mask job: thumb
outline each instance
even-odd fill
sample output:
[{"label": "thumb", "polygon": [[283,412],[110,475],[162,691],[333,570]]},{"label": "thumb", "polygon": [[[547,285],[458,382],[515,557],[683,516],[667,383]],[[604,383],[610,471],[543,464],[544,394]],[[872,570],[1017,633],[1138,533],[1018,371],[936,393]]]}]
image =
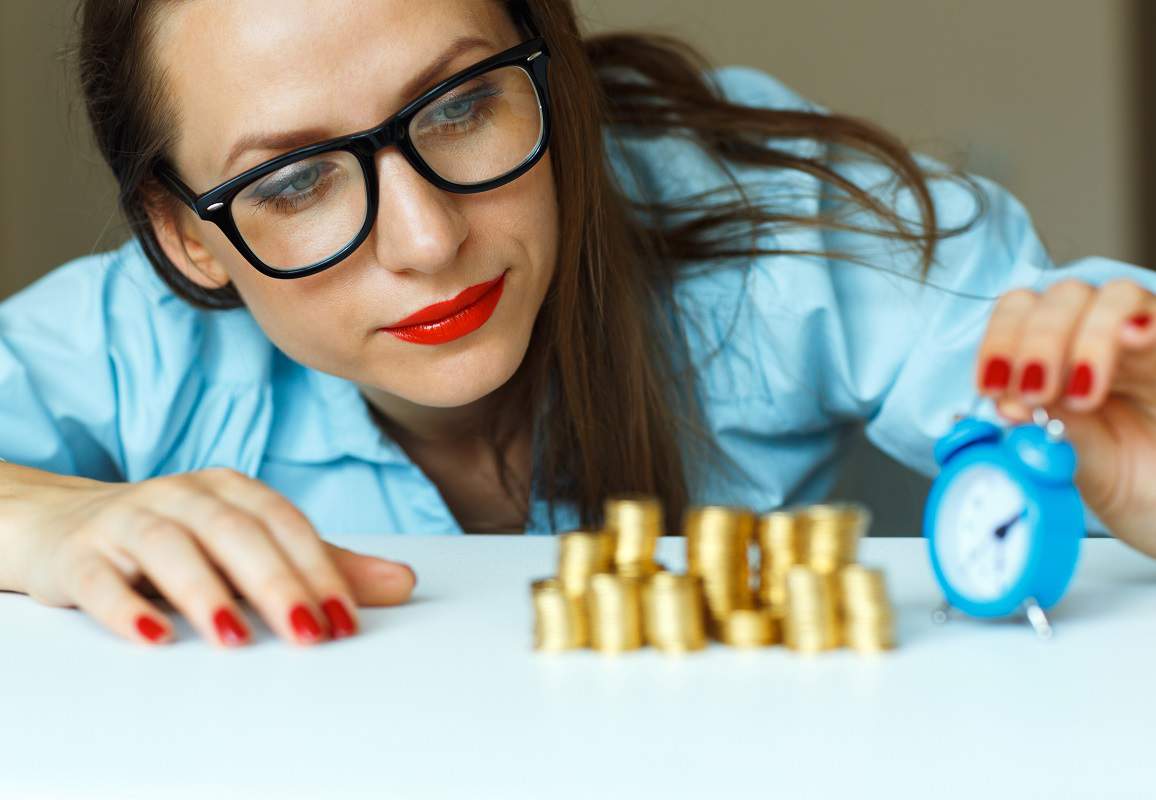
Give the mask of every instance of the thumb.
[{"label": "thumb", "polygon": [[386,606],[402,604],[409,600],[417,583],[416,575],[411,567],[405,564],[354,552],[327,542],[326,547],[331,558],[348,583],[358,606]]}]

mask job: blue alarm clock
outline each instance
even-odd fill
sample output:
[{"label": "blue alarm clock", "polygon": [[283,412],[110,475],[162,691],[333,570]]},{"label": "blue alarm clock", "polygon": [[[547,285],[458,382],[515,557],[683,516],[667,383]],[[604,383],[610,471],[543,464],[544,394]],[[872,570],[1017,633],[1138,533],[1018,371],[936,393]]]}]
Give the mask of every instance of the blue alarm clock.
[{"label": "blue alarm clock", "polygon": [[941,469],[932,486],[925,508],[924,529],[934,573],[946,597],[946,605],[975,617],[994,618],[1025,612],[1039,634],[1051,633],[1043,612],[1060,601],[1075,571],[1084,530],[1084,506],[1074,482],[1077,460],[1074,447],[1064,438],[1064,425],[1038,408],[1032,422],[1007,429],[969,415],[962,418],[935,444],[934,455]]}]

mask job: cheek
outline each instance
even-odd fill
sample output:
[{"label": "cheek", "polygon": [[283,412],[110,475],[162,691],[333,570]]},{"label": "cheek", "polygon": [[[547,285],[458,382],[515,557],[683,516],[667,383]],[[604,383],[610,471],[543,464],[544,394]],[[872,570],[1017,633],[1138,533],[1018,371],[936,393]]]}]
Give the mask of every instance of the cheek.
[{"label": "cheek", "polygon": [[527,179],[524,194],[520,199],[517,212],[512,219],[518,230],[517,235],[524,250],[543,294],[556,269],[559,235],[559,210],[550,155],[548,151],[536,166],[522,178]]},{"label": "cheek", "polygon": [[255,270],[216,226],[209,225],[203,240],[217,262],[226,272],[254,319],[273,343],[293,357],[311,361],[308,354],[314,351],[330,350],[339,343],[326,344],[327,333],[340,328],[334,323],[342,318],[342,309],[348,309],[348,299],[339,292],[322,288],[318,285],[330,282],[335,275],[322,274],[309,278],[289,280],[272,279]]}]

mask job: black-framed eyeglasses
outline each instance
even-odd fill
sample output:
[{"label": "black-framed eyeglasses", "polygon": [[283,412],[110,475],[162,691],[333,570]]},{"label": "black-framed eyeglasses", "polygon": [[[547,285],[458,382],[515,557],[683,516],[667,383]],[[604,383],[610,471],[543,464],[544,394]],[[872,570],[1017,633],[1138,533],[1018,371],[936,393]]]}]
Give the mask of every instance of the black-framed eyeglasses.
[{"label": "black-framed eyeglasses", "polygon": [[487,191],[509,183],[532,168],[546,151],[551,133],[547,78],[549,51],[540,36],[490,57],[447,78],[375,128],[295,149],[250,169],[197,196],[166,163],[157,166],[157,177],[202,219],[216,224],[245,258],[263,274],[280,279],[304,277],[333,266],[355,251],[370,234],[377,216],[378,182],[375,153],[394,144],[418,173],[442,190],[463,194]]}]

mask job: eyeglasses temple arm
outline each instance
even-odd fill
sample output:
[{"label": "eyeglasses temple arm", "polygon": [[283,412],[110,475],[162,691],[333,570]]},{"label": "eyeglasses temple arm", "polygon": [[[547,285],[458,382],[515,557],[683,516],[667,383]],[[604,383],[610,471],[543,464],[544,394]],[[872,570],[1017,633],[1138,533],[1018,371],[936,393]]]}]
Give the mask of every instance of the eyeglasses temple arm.
[{"label": "eyeglasses temple arm", "polygon": [[177,175],[168,165],[162,162],[155,168],[154,173],[159,180],[168,188],[183,202],[195,211],[197,211],[195,194]]}]

